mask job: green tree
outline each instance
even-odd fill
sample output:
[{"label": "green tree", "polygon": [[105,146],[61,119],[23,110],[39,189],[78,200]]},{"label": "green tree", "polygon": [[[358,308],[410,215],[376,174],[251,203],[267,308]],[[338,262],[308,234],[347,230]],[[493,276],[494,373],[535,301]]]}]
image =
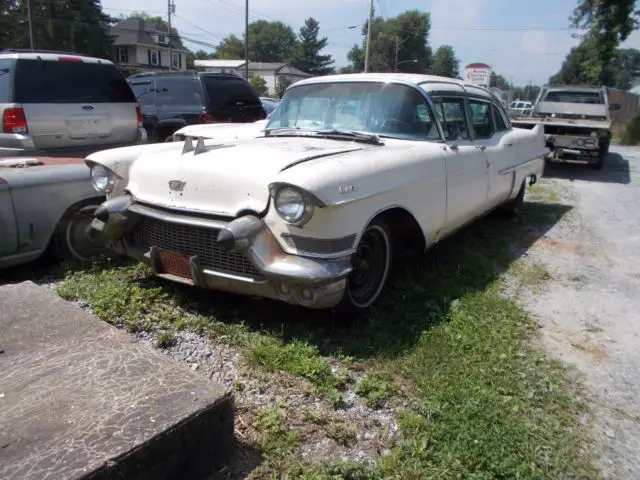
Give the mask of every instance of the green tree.
[{"label": "green tree", "polygon": [[278,98],[282,98],[287,88],[292,84],[292,80],[289,78],[285,76],[279,76],[277,80],[276,87],[276,95]]},{"label": "green tree", "polygon": [[[121,20],[129,18],[142,18],[146,24],[154,24],[159,25],[167,31],[168,31],[168,22],[163,18],[159,16],[153,16],[143,11],[133,11],[132,13],[125,15],[120,15]],[[178,31],[175,27],[172,27],[170,36],[173,41],[172,45],[183,48],[185,48],[181,37]]]},{"label": "green tree", "polygon": [[510,90],[511,86],[505,77],[492,71],[490,79],[490,86],[498,88],[502,90]]},{"label": "green tree", "polygon": [[[297,39],[293,29],[279,21],[269,22],[260,19],[249,24],[249,60],[255,62],[285,62],[291,60],[297,45]],[[244,33],[241,39],[232,33],[221,41],[216,50],[219,59],[245,59]]]},{"label": "green tree", "polygon": [[321,55],[320,53],[327,45],[328,41],[327,37],[318,38],[319,32],[319,23],[311,17],[305,20],[305,24],[301,27],[298,36],[298,43],[293,56],[293,63],[297,68],[312,75],[326,75],[334,72],[334,61],[331,55]]},{"label": "green tree", "polygon": [[[114,22],[112,18],[102,12],[102,7],[99,0],[53,0],[45,2],[31,2],[32,27],[35,48],[68,51],[108,59],[112,42],[107,31],[109,23]],[[3,47],[26,48],[30,46],[25,3],[21,2],[10,2],[8,6],[0,7],[8,12],[10,22],[16,22],[9,28],[8,37],[4,41]]]},{"label": "green tree", "polygon": [[23,5],[10,0],[0,0],[0,47],[12,47],[16,48],[19,46],[18,42],[22,44],[26,35],[26,25]]},{"label": "green tree", "polygon": [[244,41],[233,34],[228,35],[230,36],[224,38],[218,45],[215,52],[216,56],[221,59],[233,60],[236,59],[244,59],[245,51]]},{"label": "green tree", "polygon": [[[428,42],[430,27],[430,15],[416,10],[411,10],[386,20],[380,17],[374,18],[371,31],[370,59],[370,71],[376,72],[387,72],[394,71],[397,57],[398,63],[414,59],[416,62],[402,64],[402,71],[420,73],[428,71],[432,63],[432,52]],[[354,71],[363,71],[366,44],[367,24],[362,29],[363,40],[361,45],[354,45],[347,56]]]},{"label": "green tree", "polygon": [[446,77],[457,78],[459,74],[459,61],[456,57],[453,47],[449,45],[442,45],[437,50],[433,58],[433,63],[430,72],[434,75],[442,76]]},{"label": "green tree", "polygon": [[548,80],[550,84],[582,84],[605,85],[626,90],[631,88],[632,79],[640,73],[640,51],[633,49],[615,49],[611,58],[603,67],[597,58],[597,37],[589,36],[571,50],[564,61],[560,70]]},{"label": "green tree", "polygon": [[265,96],[268,92],[267,84],[264,78],[258,75],[253,75],[249,80],[251,84],[256,91],[259,96]]},{"label": "green tree", "polygon": [[570,19],[574,27],[589,30],[582,43],[591,48],[588,55],[583,54],[581,65],[585,71],[584,75],[594,83],[609,85],[614,85],[617,81],[614,63],[616,58],[615,52],[621,42],[625,41],[634,29],[638,29],[638,17],[639,13],[636,9],[636,0],[579,0]]}]

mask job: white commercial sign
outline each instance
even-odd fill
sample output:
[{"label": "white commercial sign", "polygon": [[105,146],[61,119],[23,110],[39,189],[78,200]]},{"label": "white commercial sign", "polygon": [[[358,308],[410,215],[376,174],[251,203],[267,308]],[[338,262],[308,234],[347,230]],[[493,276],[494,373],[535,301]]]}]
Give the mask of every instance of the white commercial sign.
[{"label": "white commercial sign", "polygon": [[491,72],[491,68],[467,68],[465,72],[465,81],[472,84],[485,87],[489,87]]}]

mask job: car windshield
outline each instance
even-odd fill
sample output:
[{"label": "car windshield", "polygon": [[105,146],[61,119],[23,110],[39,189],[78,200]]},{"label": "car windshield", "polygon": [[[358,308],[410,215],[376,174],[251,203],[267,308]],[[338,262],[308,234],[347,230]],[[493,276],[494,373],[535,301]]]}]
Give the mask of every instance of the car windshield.
[{"label": "car windshield", "polygon": [[577,91],[549,91],[545,97],[544,101],[547,102],[580,103],[585,104],[604,104],[604,100],[599,92]]},{"label": "car windshield", "polygon": [[303,129],[307,131],[345,130],[376,134],[381,136],[414,140],[442,140],[431,111],[425,99],[417,90],[405,85],[382,82],[323,82],[291,87],[284,96],[277,109],[270,115],[266,130],[287,129]]}]

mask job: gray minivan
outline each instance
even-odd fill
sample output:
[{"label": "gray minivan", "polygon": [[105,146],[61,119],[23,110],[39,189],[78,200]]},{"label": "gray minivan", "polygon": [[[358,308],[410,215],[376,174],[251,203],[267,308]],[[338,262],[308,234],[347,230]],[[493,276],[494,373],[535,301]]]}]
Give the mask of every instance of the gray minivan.
[{"label": "gray minivan", "polygon": [[142,125],[141,110],[131,89],[123,75],[113,63],[107,60],[66,53],[0,50],[0,157],[34,155],[83,157],[100,150],[143,143],[147,143],[147,135]]}]

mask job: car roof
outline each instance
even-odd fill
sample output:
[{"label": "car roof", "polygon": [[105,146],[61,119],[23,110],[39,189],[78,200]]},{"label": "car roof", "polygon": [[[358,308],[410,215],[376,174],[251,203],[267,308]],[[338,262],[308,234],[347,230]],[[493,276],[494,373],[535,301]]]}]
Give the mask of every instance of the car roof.
[{"label": "car roof", "polygon": [[14,49],[0,50],[0,58],[5,59],[24,59],[33,60],[58,61],[60,57],[68,57],[80,59],[85,63],[96,63],[114,65],[110,60],[76,54],[71,52],[41,51],[25,51]]},{"label": "car roof", "polygon": [[444,91],[475,94],[489,98],[496,99],[497,97],[487,89],[483,87],[465,82],[454,78],[423,74],[397,73],[357,73],[353,74],[340,74],[314,77],[296,82],[293,86],[298,86],[319,83],[344,82],[385,82],[400,83],[415,86],[420,86],[429,92]]},{"label": "car roof", "polygon": [[200,72],[193,70],[183,70],[181,71],[173,71],[159,72],[153,71],[134,74],[128,77],[127,80],[134,80],[142,78],[157,77],[186,77],[207,76],[230,77],[242,79],[245,78],[234,73],[224,72]]}]

